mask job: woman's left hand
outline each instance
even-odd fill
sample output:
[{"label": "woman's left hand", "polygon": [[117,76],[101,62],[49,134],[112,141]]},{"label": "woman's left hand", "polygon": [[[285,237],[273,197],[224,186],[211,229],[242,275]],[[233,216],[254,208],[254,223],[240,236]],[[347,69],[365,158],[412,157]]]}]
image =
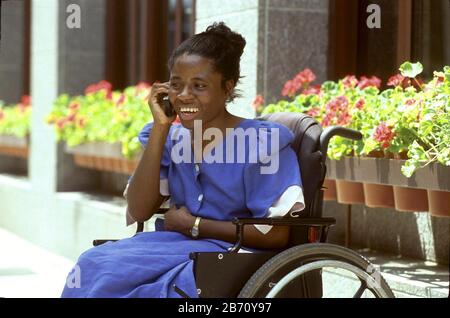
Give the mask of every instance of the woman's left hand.
[{"label": "woman's left hand", "polygon": [[190,232],[195,222],[196,217],[192,215],[188,209],[184,206],[177,210],[175,206],[172,206],[164,215],[164,227],[166,231],[173,231],[181,233],[188,236],[191,236]]}]

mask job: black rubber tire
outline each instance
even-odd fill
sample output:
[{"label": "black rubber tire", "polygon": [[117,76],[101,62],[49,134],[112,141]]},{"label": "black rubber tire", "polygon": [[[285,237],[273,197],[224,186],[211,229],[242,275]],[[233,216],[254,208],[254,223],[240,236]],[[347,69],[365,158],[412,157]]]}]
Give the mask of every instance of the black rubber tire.
[{"label": "black rubber tire", "polygon": [[[325,243],[314,243],[310,244],[304,244],[290,248],[284,251],[270,259],[254,273],[244,286],[237,298],[246,298],[265,297],[264,289],[268,289],[267,284],[276,272],[283,271],[283,268],[298,262],[305,264],[320,260],[336,260],[351,264],[366,272],[366,270],[371,264],[366,258],[352,250],[341,246]],[[395,297],[395,296],[380,273],[380,285],[390,299]]]}]

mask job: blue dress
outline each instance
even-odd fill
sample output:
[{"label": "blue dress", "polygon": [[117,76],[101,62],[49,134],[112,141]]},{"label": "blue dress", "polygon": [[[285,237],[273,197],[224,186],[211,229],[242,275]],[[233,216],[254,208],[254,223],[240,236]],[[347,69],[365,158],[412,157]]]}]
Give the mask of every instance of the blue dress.
[{"label": "blue dress", "polygon": [[[160,179],[167,180],[172,203],[179,207],[186,206],[192,215],[217,220],[231,220],[236,217],[246,218],[251,217],[259,218],[267,216],[269,209],[288,187],[295,185],[301,186],[301,178],[296,155],[290,146],[293,136],[289,129],[282,125],[273,122],[243,119],[233,131],[224,137],[206,154],[201,162],[197,162],[192,153],[189,130],[180,125],[172,125],[165,145],[161,165]],[[204,239],[194,240],[180,233],[165,231],[139,233],[132,237],[115,242],[110,242],[90,249],[81,255],[74,269],[79,272],[79,284],[66,284],[61,297],[181,297],[173,288],[174,284],[191,297],[198,297],[193,270],[193,262],[189,257],[190,252],[226,252],[231,243],[213,239]],[[151,122],[145,126],[139,136],[141,143],[146,146],[152,126]],[[67,279],[74,276],[72,271]],[[247,136],[241,133],[248,132]]]}]

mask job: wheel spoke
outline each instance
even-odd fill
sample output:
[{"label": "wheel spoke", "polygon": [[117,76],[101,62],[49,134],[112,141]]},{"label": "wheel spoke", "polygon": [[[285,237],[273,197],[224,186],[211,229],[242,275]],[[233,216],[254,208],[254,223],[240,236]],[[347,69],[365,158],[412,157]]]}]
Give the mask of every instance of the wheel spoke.
[{"label": "wheel spoke", "polygon": [[360,280],[361,284],[359,288],[355,294],[354,294],[353,298],[361,298],[362,295],[367,288],[367,284],[364,280]]}]

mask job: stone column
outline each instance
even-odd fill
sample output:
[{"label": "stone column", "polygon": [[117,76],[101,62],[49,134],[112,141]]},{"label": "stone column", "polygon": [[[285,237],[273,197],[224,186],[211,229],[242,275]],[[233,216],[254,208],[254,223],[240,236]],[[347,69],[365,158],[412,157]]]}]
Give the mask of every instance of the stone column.
[{"label": "stone column", "polygon": [[[29,163],[30,176],[33,189],[45,192],[87,190],[98,187],[100,175],[85,169],[81,169],[74,165],[72,156],[67,155],[62,148],[62,143],[58,144],[52,127],[46,124],[44,120],[51,110],[54,102],[60,93],[82,94],[85,87],[104,78],[104,25],[105,7],[104,0],[89,1],[85,0],[62,1],[54,0],[33,0],[32,5],[32,56],[31,71],[32,77],[31,90],[33,101],[31,148]],[[69,28],[66,22],[71,12],[67,12],[68,4],[75,4],[79,6],[81,15],[81,28]]]},{"label": "stone column", "polygon": [[327,79],[327,73],[329,4],[329,0],[235,0],[226,2],[218,0],[197,0],[196,15],[196,33],[203,31],[210,23],[217,21],[223,21],[233,29],[242,34],[248,42],[241,61],[241,75],[245,76],[238,88],[242,90],[244,97],[237,100],[229,108],[232,112],[245,117],[254,117],[254,111],[251,107],[251,103],[257,94],[263,95],[267,103],[281,99],[281,91],[285,82],[293,77],[301,70],[308,67],[317,75],[317,84]]},{"label": "stone column", "polygon": [[51,110],[52,105],[58,94],[58,32],[59,28],[58,17],[58,0],[32,0],[32,9],[31,64],[31,94],[33,99],[33,103],[30,156],[29,157],[30,177],[33,190],[39,193],[50,193],[56,190],[57,160],[57,149],[55,135],[52,128],[43,122],[45,117]]},{"label": "stone column", "polygon": [[299,71],[309,67],[317,76],[316,83],[320,83],[327,79],[328,72],[327,61],[328,52],[329,0],[259,0],[258,48],[258,69],[257,92],[265,97],[266,103],[273,102],[281,99],[281,93],[284,83],[295,76]]},{"label": "stone column", "polygon": [[234,114],[248,118],[254,118],[254,113],[251,104],[257,92],[257,76],[258,22],[260,1],[256,0],[235,0],[231,1],[211,0],[196,0],[196,25],[195,32],[199,33],[205,30],[207,26],[215,22],[223,21],[233,30],[237,31],[246,39],[247,43],[241,61],[241,76],[244,76],[236,88],[240,89],[243,97],[237,99],[232,103],[229,104],[228,109]]}]

